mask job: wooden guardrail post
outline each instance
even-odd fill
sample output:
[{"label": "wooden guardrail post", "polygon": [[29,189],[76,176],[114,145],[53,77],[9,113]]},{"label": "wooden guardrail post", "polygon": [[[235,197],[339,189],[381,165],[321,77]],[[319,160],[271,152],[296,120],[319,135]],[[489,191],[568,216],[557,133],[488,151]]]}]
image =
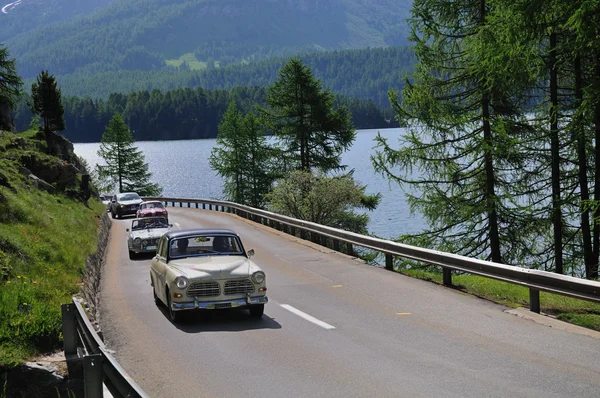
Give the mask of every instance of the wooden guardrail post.
[{"label": "wooden guardrail post", "polygon": [[442,269],[443,285],[448,287],[452,286],[452,270],[449,268],[443,267]]},{"label": "wooden guardrail post", "polygon": [[540,314],[540,291],[536,289],[532,288],[529,288],[530,298],[530,311]]},{"label": "wooden guardrail post", "polygon": [[96,354],[92,355],[88,355],[84,357],[83,365],[84,369],[84,398],[103,398],[103,383],[104,375],[102,365],[102,361],[103,359],[102,354]]}]

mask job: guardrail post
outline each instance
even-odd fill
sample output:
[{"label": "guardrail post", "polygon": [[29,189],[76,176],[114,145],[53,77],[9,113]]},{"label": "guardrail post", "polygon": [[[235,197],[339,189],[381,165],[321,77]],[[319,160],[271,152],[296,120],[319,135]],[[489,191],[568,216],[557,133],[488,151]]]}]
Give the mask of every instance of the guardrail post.
[{"label": "guardrail post", "polygon": [[300,238],[304,240],[308,239],[307,238],[307,235],[306,230],[302,229],[300,231]]},{"label": "guardrail post", "polygon": [[386,260],[386,264],[385,268],[388,270],[393,270],[393,256],[390,254],[385,253]]},{"label": "guardrail post", "polygon": [[449,268],[444,267],[442,268],[443,276],[443,285],[446,286],[452,286],[452,270]]},{"label": "guardrail post", "polygon": [[102,365],[102,354],[96,354],[92,355],[84,356],[84,398],[103,398],[103,379],[104,377]]},{"label": "guardrail post", "polygon": [[340,250],[340,244],[339,240],[335,239],[333,241],[333,250],[339,252]]},{"label": "guardrail post", "polygon": [[208,204],[208,209],[211,210],[212,210],[212,204]]},{"label": "guardrail post", "polygon": [[533,288],[529,288],[530,298],[530,311],[540,314],[540,294],[539,290]]},{"label": "guardrail post", "polygon": [[65,354],[65,358],[68,355],[77,355],[77,326],[76,311],[75,304],[71,303],[67,304],[61,304],[62,318],[62,322],[63,344]]},{"label": "guardrail post", "polygon": [[353,245],[350,243],[346,243],[346,246],[347,254],[351,256],[355,256],[354,255]]},{"label": "guardrail post", "polygon": [[205,203],[202,203],[202,209],[205,209]]}]

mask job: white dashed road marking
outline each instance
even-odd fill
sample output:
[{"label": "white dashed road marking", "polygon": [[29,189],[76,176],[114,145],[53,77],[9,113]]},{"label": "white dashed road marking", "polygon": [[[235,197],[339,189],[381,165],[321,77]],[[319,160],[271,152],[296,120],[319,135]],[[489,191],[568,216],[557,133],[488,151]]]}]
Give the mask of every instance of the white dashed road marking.
[{"label": "white dashed road marking", "polygon": [[280,306],[285,309],[311,322],[325,329],[330,330],[335,329],[335,327],[331,325],[317,319],[291,306],[286,304],[281,304]]}]

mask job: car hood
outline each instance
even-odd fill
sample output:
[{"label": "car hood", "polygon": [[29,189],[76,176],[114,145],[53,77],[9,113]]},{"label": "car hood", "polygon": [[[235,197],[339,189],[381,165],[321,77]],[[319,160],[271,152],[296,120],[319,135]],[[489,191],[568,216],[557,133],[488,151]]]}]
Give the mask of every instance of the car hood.
[{"label": "car hood", "polygon": [[143,203],[141,199],[136,199],[134,200],[119,201],[118,203],[122,205],[130,205]]},{"label": "car hood", "polygon": [[147,229],[132,231],[131,236],[133,237],[131,238],[149,239],[160,238],[162,235],[170,230],[169,228],[149,228],[151,229]]},{"label": "car hood", "polygon": [[216,255],[218,256],[194,257],[169,261],[169,265],[178,270],[183,275],[191,279],[224,279],[248,277],[259,268],[250,260],[243,256]]}]

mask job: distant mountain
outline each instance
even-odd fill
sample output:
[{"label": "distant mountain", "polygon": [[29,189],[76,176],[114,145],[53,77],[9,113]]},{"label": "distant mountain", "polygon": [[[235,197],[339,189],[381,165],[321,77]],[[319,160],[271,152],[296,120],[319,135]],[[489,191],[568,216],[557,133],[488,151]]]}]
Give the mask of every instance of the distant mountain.
[{"label": "distant mountain", "polygon": [[[100,72],[126,70],[159,70],[165,68],[168,60],[177,60],[186,54],[192,54],[200,62],[218,66],[302,52],[371,47],[406,44],[407,29],[405,20],[411,6],[411,0],[117,0],[89,15],[23,32],[6,40],[11,55],[16,57],[19,73],[26,78],[34,77],[44,68],[56,75],[80,74],[85,75]],[[109,0],[89,0],[98,7],[106,4]],[[54,0],[54,3],[78,3],[74,0]],[[9,17],[19,16],[16,10]],[[1,25],[5,18],[0,18]]]},{"label": "distant mountain", "polygon": [[3,42],[15,36],[53,23],[70,20],[84,16],[92,12],[103,8],[115,0],[0,0],[0,42]]},{"label": "distant mountain", "polygon": [[[278,72],[287,60],[287,57],[276,57],[246,64],[237,64],[220,68],[209,68],[201,70],[177,70],[172,68],[153,71],[123,71],[103,72],[86,75],[57,76],[57,80],[64,96],[90,97],[96,99],[106,99],[111,93],[121,93],[125,94],[136,91],[159,89],[165,91],[179,88],[230,89],[237,86],[268,86],[276,80]],[[391,89],[402,89],[405,75],[412,73],[415,62],[412,50],[407,47],[386,47],[299,54],[295,55],[311,68],[315,76],[323,82],[324,87],[329,88],[334,92],[348,97],[371,100],[380,107],[389,107],[387,92]],[[30,88],[33,78],[26,82],[26,88]]]}]

